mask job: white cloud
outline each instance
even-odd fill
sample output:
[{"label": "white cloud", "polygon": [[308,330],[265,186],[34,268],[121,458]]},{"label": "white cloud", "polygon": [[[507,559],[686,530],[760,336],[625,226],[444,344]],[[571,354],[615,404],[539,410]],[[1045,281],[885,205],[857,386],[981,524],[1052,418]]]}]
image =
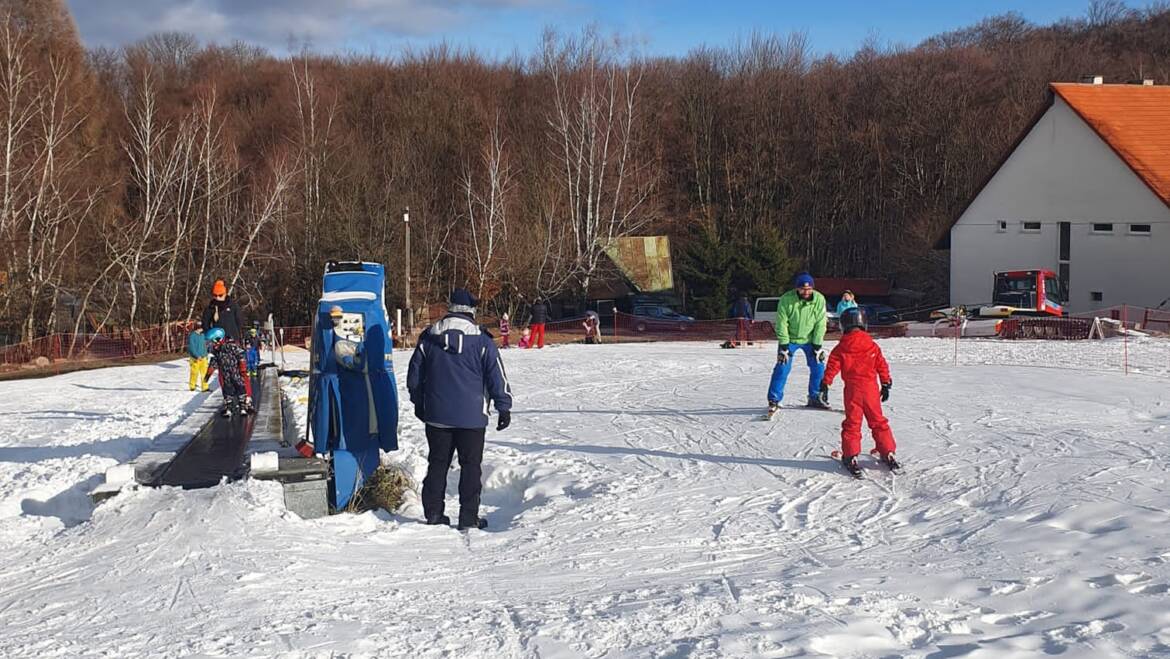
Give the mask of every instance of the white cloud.
[{"label": "white cloud", "polygon": [[518,10],[545,8],[560,4],[562,0],[67,0],[87,45],[117,46],[136,41],[154,32],[167,31],[190,32],[204,41],[223,43],[241,40],[282,52],[290,43],[307,42],[322,51],[344,49],[349,41],[356,39],[368,40],[371,35],[393,38],[434,36],[446,30],[467,26],[488,17]]}]

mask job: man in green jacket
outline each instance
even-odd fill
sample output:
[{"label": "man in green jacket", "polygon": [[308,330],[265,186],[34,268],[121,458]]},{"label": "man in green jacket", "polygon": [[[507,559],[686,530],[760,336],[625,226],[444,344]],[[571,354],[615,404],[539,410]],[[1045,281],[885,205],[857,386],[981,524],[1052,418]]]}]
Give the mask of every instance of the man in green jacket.
[{"label": "man in green jacket", "polygon": [[804,351],[810,372],[807,403],[809,407],[827,408],[818,395],[825,368],[825,355],[822,348],[826,327],[826,304],[823,295],[815,290],[813,277],[807,273],[799,273],[794,280],[794,289],[785,293],[779,300],[775,327],[778,343],[777,362],[773,370],[768,392],[769,417],[779,409],[783,397],[785,385],[792,367],[792,358],[798,350]]}]

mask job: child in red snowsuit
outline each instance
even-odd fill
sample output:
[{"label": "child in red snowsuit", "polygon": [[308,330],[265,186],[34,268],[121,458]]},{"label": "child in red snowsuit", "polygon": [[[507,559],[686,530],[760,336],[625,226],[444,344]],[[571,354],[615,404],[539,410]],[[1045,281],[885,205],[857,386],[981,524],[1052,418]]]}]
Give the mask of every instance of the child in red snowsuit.
[{"label": "child in red snowsuit", "polygon": [[878,452],[885,463],[893,470],[899,467],[895,457],[896,443],[888,422],[881,409],[881,403],[888,399],[892,383],[888,365],[879,347],[866,331],[865,313],[861,309],[851,308],[842,313],[841,324],[844,335],[829,357],[821,388],[821,400],[827,400],[828,388],[839,373],[844,383],[844,404],[846,417],[841,426],[841,458],[846,467],[856,475],[856,458],[861,448],[861,426],[863,418],[868,422]]}]

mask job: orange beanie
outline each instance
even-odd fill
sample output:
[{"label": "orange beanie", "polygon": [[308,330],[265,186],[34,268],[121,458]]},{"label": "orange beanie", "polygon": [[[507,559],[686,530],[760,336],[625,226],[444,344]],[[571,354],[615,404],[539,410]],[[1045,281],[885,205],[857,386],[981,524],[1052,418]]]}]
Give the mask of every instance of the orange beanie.
[{"label": "orange beanie", "polygon": [[227,289],[224,280],[216,280],[212,288],[212,296],[227,295]]}]

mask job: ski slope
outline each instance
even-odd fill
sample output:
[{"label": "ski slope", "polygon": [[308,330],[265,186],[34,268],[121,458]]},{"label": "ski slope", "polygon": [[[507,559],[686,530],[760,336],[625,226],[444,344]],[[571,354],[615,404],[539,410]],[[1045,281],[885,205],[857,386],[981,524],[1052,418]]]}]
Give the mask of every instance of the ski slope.
[{"label": "ski slope", "polygon": [[[866,458],[866,480],[854,481],[824,455],[838,444],[839,413],[786,408],[770,423],[759,420],[775,346],[727,351],[703,343],[577,346],[503,353],[517,400],[512,429],[487,435],[484,510],[491,527],[466,534],[422,524],[417,496],[397,515],[348,515],[307,521],[283,510],[279,485],[246,481],[199,491],[161,489],[125,493],[91,511],[75,494],[102,468],[141,449],[191,404],[182,369],[136,366],[0,386],[0,542],[8,559],[0,577],[0,656],[34,656],[779,657],[1170,657],[1170,342],[1151,339],[1129,343],[1130,376],[1121,374],[1122,344],[963,341],[956,366],[953,342],[935,339],[881,340],[896,381],[887,409],[906,471],[894,477]],[[386,456],[422,479],[426,450],[421,427],[404,404],[400,451]],[[808,372],[796,365],[785,405],[799,405]],[[285,393],[296,400],[305,394],[304,381],[292,381]],[[116,386],[127,391],[101,397],[89,393]],[[409,355],[396,356],[400,384]]]}]

